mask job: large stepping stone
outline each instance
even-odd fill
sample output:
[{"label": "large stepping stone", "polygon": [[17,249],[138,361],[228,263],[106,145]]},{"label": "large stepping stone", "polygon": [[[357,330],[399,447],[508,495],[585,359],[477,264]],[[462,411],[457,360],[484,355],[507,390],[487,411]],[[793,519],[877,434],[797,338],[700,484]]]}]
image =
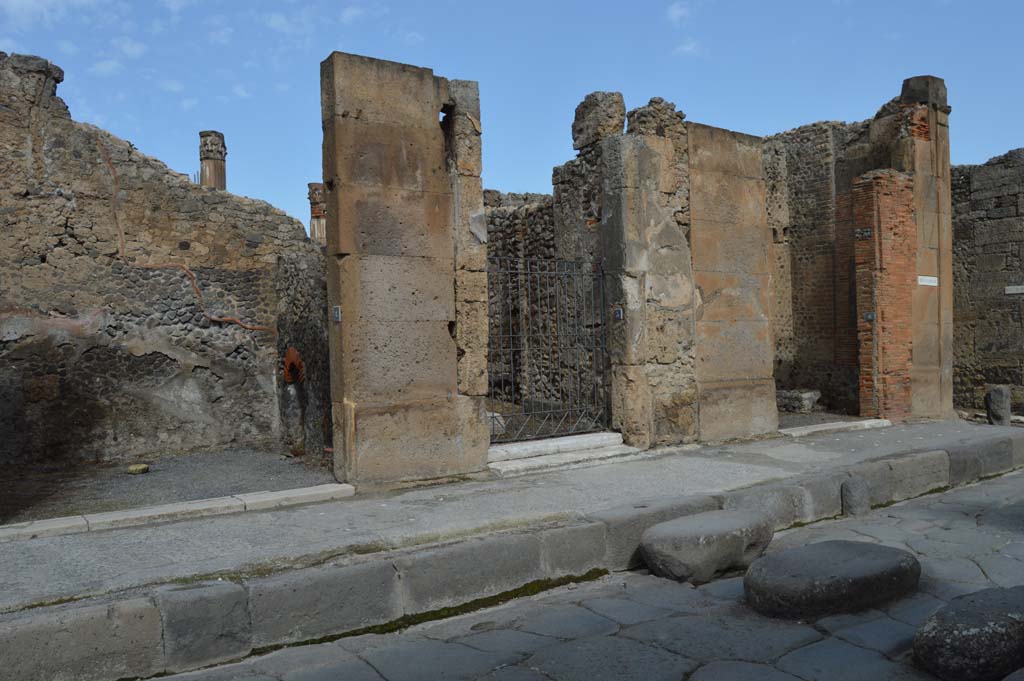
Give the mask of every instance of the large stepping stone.
[{"label": "large stepping stone", "polygon": [[866,542],[832,540],[775,552],[753,561],[744,578],[744,588],[748,605],[765,615],[795,619],[803,619],[844,612],[854,612],[871,608],[909,593],[917,587],[921,570],[919,562],[910,552]]},{"label": "large stepping stone", "polygon": [[730,569],[746,567],[762,553],[775,535],[771,515],[745,510],[723,511],[719,510],[700,513],[657,524],[647,529],[642,536],[640,549],[644,562],[655,575],[676,580],[702,584],[711,580],[716,574]]},{"label": "large stepping stone", "polygon": [[914,657],[918,664],[936,676],[947,681],[998,681],[1024,666],[1024,587],[987,589],[955,598],[930,616],[919,629],[914,641]]}]

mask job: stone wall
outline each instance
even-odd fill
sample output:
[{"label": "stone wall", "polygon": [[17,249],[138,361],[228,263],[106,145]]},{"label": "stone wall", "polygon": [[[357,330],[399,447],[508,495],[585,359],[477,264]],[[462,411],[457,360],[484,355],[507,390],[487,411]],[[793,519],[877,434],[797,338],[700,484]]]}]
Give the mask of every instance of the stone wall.
[{"label": "stone wall", "polygon": [[[266,203],[199,186],[105,131],[73,121],[55,92],[64,72],[41,58],[0,54],[0,398],[5,415],[0,421],[0,463],[34,468],[237,446],[303,449],[320,457],[326,443],[327,367],[324,360],[326,299],[322,256],[305,238],[302,225]],[[290,385],[284,381],[283,359],[289,347],[305,363]]]},{"label": "stone wall", "polygon": [[952,197],[954,217],[955,385],[955,403],[960,407],[983,408],[986,384],[1006,384],[1011,386],[1014,407],[1019,411],[1024,403],[1024,287],[1024,237],[1024,149],[1017,149],[978,165],[956,166],[952,169]]}]

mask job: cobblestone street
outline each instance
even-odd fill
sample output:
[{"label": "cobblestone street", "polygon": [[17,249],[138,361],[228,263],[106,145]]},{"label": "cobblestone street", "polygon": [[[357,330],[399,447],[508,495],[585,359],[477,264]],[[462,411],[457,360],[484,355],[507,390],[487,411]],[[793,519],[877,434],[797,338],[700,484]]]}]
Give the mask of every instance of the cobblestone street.
[{"label": "cobblestone street", "polygon": [[452,619],[420,625],[399,633],[345,638],[334,642],[286,649],[229,666],[172,677],[177,681],[219,681],[238,678],[253,681],[488,679],[516,681],[617,679],[716,681],[889,681],[933,678],[911,666],[910,649],[917,626],[937,608],[954,597],[991,586],[1024,585],[1024,476],[1015,473],[973,486],[880,509],[862,517],[820,523],[778,534],[768,551],[831,539],[867,541],[911,550],[923,565],[919,592],[877,610],[821,618],[812,622],[790,622],[762,617],[744,605],[742,577],[727,578],[696,588],[642,574],[615,574],[592,583],[571,586]]}]

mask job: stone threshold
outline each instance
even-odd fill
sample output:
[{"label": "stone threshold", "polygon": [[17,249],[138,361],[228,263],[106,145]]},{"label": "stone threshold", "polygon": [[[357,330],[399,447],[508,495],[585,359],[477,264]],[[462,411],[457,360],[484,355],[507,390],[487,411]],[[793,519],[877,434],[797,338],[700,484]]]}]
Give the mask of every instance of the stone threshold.
[{"label": "stone threshold", "polygon": [[[335,638],[434,613],[441,617],[466,604],[531,585],[602,571],[621,571],[639,566],[639,543],[646,528],[672,519],[718,509],[742,509],[762,514],[776,531],[842,515],[841,483],[855,477],[866,482],[872,507],[880,507],[1024,468],[1024,437],[1001,430],[949,441],[943,449],[911,449],[718,493],[678,495],[593,510],[576,517],[533,524],[503,531],[481,528],[470,536],[439,542],[436,532],[400,547],[366,547],[365,551],[327,556],[321,564],[246,573],[195,576],[96,597],[39,604],[0,617],[0,652],[15,669],[32,669],[47,677],[82,668],[101,658],[111,662],[89,672],[94,681],[150,677],[207,666],[276,648]],[[40,641],[66,640],[43,657],[37,653]],[[196,618],[197,611],[222,615]]]},{"label": "stone threshold", "polygon": [[124,510],[62,517],[23,522],[0,526],[0,542],[82,533],[138,526],[211,516],[275,509],[337,500],[352,496],[356,491],[352,485],[335,483],[302,488],[274,491],[262,491],[215,498],[202,499]]},{"label": "stone threshold", "polygon": [[818,435],[833,432],[844,432],[888,427],[892,425],[891,421],[884,419],[866,419],[857,421],[840,421],[781,429],[777,432],[781,435],[792,437],[799,437],[811,435]]}]

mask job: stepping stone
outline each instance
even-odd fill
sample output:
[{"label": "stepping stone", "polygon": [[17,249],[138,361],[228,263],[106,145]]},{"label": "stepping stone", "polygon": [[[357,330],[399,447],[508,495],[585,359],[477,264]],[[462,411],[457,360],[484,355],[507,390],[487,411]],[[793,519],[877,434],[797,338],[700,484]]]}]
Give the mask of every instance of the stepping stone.
[{"label": "stepping stone", "polygon": [[640,549],[643,560],[652,573],[661,577],[700,584],[710,581],[717,573],[734,568],[746,567],[754,559],[761,555],[772,539],[774,532],[772,518],[767,514],[743,510],[709,511],[679,518],[652,526],[642,534]]},{"label": "stepping stone", "polygon": [[748,570],[744,579],[744,587],[748,604],[758,612],[775,617],[801,619],[842,612],[855,612],[871,608],[909,593],[917,587],[921,570],[918,560],[907,551],[865,542],[834,540],[771,553],[755,561]]},{"label": "stepping stone", "polygon": [[956,598],[930,616],[919,629],[914,641],[914,657],[919,665],[945,681],[998,681],[1019,669],[1024,668],[1024,587],[986,589]]}]

